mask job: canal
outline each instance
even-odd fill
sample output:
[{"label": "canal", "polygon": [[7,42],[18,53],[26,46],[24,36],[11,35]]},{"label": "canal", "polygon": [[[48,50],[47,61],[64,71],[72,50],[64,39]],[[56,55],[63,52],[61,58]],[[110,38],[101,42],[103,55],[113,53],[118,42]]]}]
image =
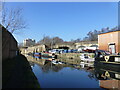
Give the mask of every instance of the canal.
[{"label": "canal", "polygon": [[[33,71],[37,78],[42,89],[43,88],[101,88],[99,89],[108,88],[119,88],[120,82],[120,71],[116,69],[112,70],[109,69],[109,70],[105,68],[99,67],[94,66],[94,63],[93,66],[85,65],[84,66],[84,67],[80,65],[80,62],[76,63],[78,64],[73,64],[61,61],[63,62],[59,63],[54,63],[50,61],[50,60],[46,58],[47,59],[34,58],[30,56],[27,56],[28,61],[29,61]],[[112,82],[115,86],[110,85],[107,84]]]}]

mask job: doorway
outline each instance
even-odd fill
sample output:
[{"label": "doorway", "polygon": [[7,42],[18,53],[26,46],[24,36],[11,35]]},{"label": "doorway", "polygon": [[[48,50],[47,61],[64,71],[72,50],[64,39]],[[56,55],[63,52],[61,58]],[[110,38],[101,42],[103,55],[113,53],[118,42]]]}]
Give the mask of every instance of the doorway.
[{"label": "doorway", "polygon": [[115,43],[110,43],[109,46],[109,52],[111,52],[111,54],[115,54],[116,52]]}]

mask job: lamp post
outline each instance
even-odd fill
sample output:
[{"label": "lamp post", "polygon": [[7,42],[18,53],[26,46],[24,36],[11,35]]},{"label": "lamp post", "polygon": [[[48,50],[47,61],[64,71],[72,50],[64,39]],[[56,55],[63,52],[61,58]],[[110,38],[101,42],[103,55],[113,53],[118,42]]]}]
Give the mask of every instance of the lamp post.
[{"label": "lamp post", "polygon": [[54,39],[52,37],[51,48],[52,49],[53,49],[53,45]]}]

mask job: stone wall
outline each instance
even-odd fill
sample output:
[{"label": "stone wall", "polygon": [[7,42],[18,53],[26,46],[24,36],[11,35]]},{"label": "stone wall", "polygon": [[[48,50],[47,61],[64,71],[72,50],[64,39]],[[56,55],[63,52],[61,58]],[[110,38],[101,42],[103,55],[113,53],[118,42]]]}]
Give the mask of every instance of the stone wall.
[{"label": "stone wall", "polygon": [[45,45],[35,45],[37,46],[25,47],[20,48],[21,54],[24,54],[36,52],[41,52],[46,51]]},{"label": "stone wall", "polygon": [[81,53],[63,53],[58,55],[58,59],[79,59],[80,61],[80,57]]},{"label": "stone wall", "polygon": [[75,43],[76,48],[79,48],[81,46],[89,46],[94,45],[98,45],[98,41],[82,41],[78,43]]},{"label": "stone wall", "polygon": [[65,45],[63,44],[59,45],[59,44],[52,47],[54,48],[58,48],[59,49],[61,47],[68,47],[70,49],[76,49],[75,46],[76,45]]},{"label": "stone wall", "polygon": [[4,27],[0,26],[1,27],[2,27],[2,60],[5,60],[6,59],[15,57],[17,55],[18,47],[17,42],[11,33],[4,28]]},{"label": "stone wall", "polygon": [[[58,59],[76,59],[80,60],[80,58],[81,54],[83,54],[83,53],[62,53],[63,54],[58,54]],[[94,57],[94,53],[84,53],[84,54],[88,54],[92,59]]]}]

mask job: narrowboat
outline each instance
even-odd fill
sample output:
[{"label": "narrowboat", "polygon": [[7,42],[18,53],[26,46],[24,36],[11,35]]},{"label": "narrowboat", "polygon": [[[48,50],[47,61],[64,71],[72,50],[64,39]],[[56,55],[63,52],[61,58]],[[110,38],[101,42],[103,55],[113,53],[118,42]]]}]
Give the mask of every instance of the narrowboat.
[{"label": "narrowboat", "polygon": [[41,53],[34,53],[33,56],[41,57]]},{"label": "narrowboat", "polygon": [[96,50],[95,53],[95,59],[94,63],[96,64],[108,66],[113,67],[119,67],[120,69],[120,55],[113,55],[106,51],[102,50]]}]

